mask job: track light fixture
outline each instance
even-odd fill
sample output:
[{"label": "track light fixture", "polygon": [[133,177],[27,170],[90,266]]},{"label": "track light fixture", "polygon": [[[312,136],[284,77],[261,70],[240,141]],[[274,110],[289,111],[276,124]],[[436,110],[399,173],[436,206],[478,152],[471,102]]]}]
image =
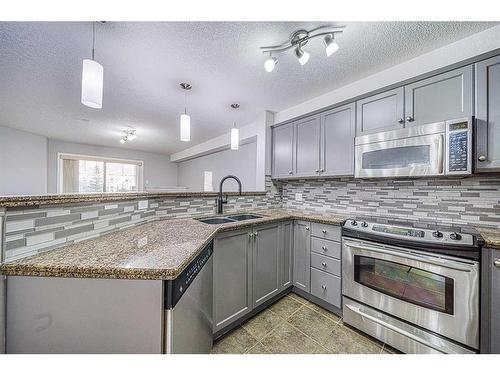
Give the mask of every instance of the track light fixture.
[{"label": "track light fixture", "polygon": [[267,72],[272,72],[278,62],[277,58],[271,55],[285,52],[291,49],[294,49],[294,53],[301,65],[305,65],[309,61],[310,55],[303,48],[311,39],[322,36],[324,37],[325,49],[327,56],[331,56],[340,48],[334,39],[335,34],[342,33],[346,26],[322,26],[308,31],[303,29],[295,31],[288,40],[278,45],[264,47],[260,47],[263,53],[268,54],[269,57],[264,61],[264,67]]}]

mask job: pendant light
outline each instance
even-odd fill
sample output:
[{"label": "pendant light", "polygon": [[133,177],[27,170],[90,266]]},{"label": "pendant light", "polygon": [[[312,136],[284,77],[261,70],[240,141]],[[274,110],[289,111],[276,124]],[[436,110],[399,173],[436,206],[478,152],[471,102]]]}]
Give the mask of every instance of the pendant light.
[{"label": "pendant light", "polygon": [[181,114],[180,119],[180,140],[185,142],[189,142],[190,140],[190,117],[187,113],[187,92],[193,87],[188,83],[180,83],[181,88],[186,91],[185,92],[185,101],[184,114]]},{"label": "pendant light", "polygon": [[94,60],[95,48],[95,22],[92,22],[92,48],[91,59],[83,59],[82,76],[81,103],[89,107],[98,109],[102,108],[103,88],[103,66]]},{"label": "pendant light", "polygon": [[[239,148],[239,130],[236,126],[236,121],[234,121],[233,124],[233,128],[231,129],[230,142],[230,149],[233,150],[238,150]],[[239,104],[235,103],[236,104],[231,104],[231,108],[235,110],[239,108],[240,106]]]}]

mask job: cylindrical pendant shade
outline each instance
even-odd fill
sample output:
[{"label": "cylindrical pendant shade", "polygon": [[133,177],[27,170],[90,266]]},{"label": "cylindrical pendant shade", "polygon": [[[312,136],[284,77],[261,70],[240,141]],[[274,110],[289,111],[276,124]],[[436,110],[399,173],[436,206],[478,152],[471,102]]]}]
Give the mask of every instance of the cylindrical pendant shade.
[{"label": "cylindrical pendant shade", "polygon": [[103,66],[96,61],[88,59],[83,59],[82,80],[81,100],[82,104],[92,108],[102,108],[103,88]]},{"label": "cylindrical pendant shade", "polygon": [[190,141],[190,116],[186,114],[182,114],[180,118],[180,137],[181,141]]},{"label": "cylindrical pendant shade", "polygon": [[231,144],[230,146],[231,150],[238,150],[239,146],[239,129],[237,128],[232,128],[231,131]]}]

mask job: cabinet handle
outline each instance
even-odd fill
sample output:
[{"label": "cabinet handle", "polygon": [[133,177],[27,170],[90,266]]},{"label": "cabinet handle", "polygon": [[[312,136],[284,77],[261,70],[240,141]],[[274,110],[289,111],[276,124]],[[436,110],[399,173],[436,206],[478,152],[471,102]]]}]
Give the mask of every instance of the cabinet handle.
[{"label": "cabinet handle", "polygon": [[401,117],[398,121],[399,124],[404,124],[405,120],[402,118]]},{"label": "cabinet handle", "polygon": [[486,156],[484,155],[480,155],[478,158],[478,160],[482,162],[486,161]]},{"label": "cabinet handle", "polygon": [[294,173],[291,171],[289,171],[288,174],[291,175]]},{"label": "cabinet handle", "polygon": [[319,173],[319,169],[315,169],[315,173]]},{"label": "cabinet handle", "polygon": [[252,233],[248,233],[249,239],[253,239],[252,238],[254,234]]},{"label": "cabinet handle", "polygon": [[254,235],[255,237],[258,236],[258,232],[254,232]]},{"label": "cabinet handle", "polygon": [[406,121],[410,122],[414,121],[414,118],[411,116],[407,116],[406,119]]},{"label": "cabinet handle", "polygon": [[500,268],[500,259],[495,259],[493,263],[495,267]]},{"label": "cabinet handle", "polygon": [[306,226],[305,230],[306,229],[308,232],[310,230],[309,226]]},{"label": "cabinet handle", "polygon": [[324,234],[326,234],[327,230],[326,232],[326,229],[323,229],[322,232]]},{"label": "cabinet handle", "polygon": [[325,267],[327,266],[327,263],[326,262],[322,262],[322,266]]},{"label": "cabinet handle", "polygon": [[326,285],[322,285],[321,287],[324,291],[325,290],[327,289]]},{"label": "cabinet handle", "polygon": [[323,173],[324,171],[324,169],[320,169],[320,173]]},{"label": "cabinet handle", "polygon": [[326,246],[322,246],[322,250],[325,251],[327,250],[327,247]]}]

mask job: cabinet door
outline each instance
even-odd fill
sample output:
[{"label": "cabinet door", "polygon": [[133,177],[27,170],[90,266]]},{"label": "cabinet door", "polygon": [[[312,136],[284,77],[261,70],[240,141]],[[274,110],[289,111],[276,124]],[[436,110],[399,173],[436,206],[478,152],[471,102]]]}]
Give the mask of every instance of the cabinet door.
[{"label": "cabinet door", "polygon": [[308,292],[310,291],[310,223],[301,221],[294,221],[294,235],[293,278],[293,285],[298,288]]},{"label": "cabinet door", "polygon": [[280,289],[280,248],[279,244],[280,228],[280,223],[254,227],[253,256],[253,309],[278,293]]},{"label": "cabinet door", "polygon": [[354,148],[355,126],[355,104],[353,103],[348,105],[340,107],[324,113],[321,115],[322,131],[322,163],[321,174],[329,176],[344,175],[354,175]]},{"label": "cabinet door", "polygon": [[281,224],[281,245],[280,243],[281,251],[281,279],[281,291],[288,287],[292,285],[293,275],[293,222],[286,222]]},{"label": "cabinet door", "polygon": [[500,171],[500,77],[500,56],[496,57],[476,63],[476,159],[476,171],[482,172],[491,171]]},{"label": "cabinet door", "polygon": [[402,87],[391,90],[360,100],[356,102],[357,113],[356,120],[357,125],[356,133],[359,135],[400,128],[404,128],[404,89]]},{"label": "cabinet door", "polygon": [[293,173],[293,155],[294,133],[294,129],[293,122],[289,124],[283,125],[272,129],[272,137],[273,141],[272,154],[273,158],[272,171],[273,177],[277,178],[282,177],[290,177]]},{"label": "cabinet door", "polygon": [[490,331],[491,349],[491,353],[500,354],[500,251],[496,250],[489,250],[492,252],[491,263],[492,261],[491,268],[490,295],[491,299],[490,304],[491,311],[490,312]]},{"label": "cabinet door", "polygon": [[214,332],[218,331],[252,310],[252,289],[251,285],[252,267],[252,244],[251,239],[247,230],[238,230],[224,233],[216,237],[214,244],[213,264],[214,308]]},{"label": "cabinet door", "polygon": [[320,154],[320,116],[318,115],[299,120],[295,124],[295,133],[296,139],[295,143],[296,147],[295,156],[295,176],[315,176],[319,174]]},{"label": "cabinet door", "polygon": [[473,95],[472,83],[473,77],[472,66],[468,66],[448,72],[405,86],[405,104],[406,126],[412,126],[465,117],[472,116],[473,104]]}]

